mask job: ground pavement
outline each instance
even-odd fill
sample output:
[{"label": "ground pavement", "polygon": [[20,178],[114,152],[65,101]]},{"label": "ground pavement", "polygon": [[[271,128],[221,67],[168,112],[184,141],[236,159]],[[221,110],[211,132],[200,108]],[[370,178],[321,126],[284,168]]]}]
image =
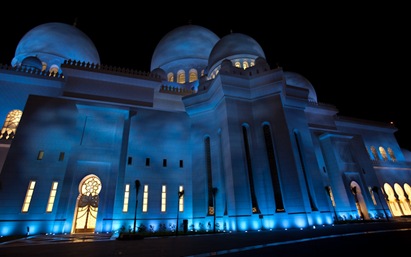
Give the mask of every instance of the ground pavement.
[{"label": "ground pavement", "polygon": [[273,256],[277,257],[288,256],[313,256],[317,257],[328,256],[357,256],[365,254],[378,256],[388,254],[392,255],[402,253],[408,249],[411,238],[411,222],[388,221],[371,223],[331,225],[300,230],[296,229],[282,230],[207,234],[203,235],[185,235],[161,237],[148,237],[138,240],[116,240],[116,237],[110,234],[104,234],[48,235],[39,235],[0,244],[0,256],[27,256],[34,257],[38,256],[45,257],[53,256],[66,257],[76,256],[91,257],[131,256],[148,257],[194,257],[217,256],[227,257],[252,256]]}]

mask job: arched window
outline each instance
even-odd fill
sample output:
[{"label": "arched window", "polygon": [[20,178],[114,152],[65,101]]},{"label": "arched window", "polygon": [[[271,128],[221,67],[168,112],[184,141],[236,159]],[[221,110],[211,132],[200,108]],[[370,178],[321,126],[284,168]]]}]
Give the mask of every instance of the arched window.
[{"label": "arched window", "polygon": [[171,71],[170,73],[168,73],[167,77],[167,81],[170,82],[174,82],[174,75]]},{"label": "arched window", "polygon": [[181,84],[184,84],[185,82],[185,72],[183,70],[179,70],[181,71],[178,71],[177,76],[177,82]]},{"label": "arched window", "polygon": [[245,60],[243,62],[243,68],[244,70],[248,68],[249,66],[248,62]]},{"label": "arched window", "polygon": [[234,64],[235,67],[240,68],[241,67],[241,63],[238,61],[237,60]]},{"label": "arched window", "polygon": [[379,160],[380,159],[377,152],[376,148],[373,146],[370,147],[373,157],[374,157],[374,160]]},{"label": "arched window", "polygon": [[197,80],[198,79],[198,75],[197,70],[193,69],[192,68],[189,72],[189,82],[192,82]]},{"label": "arched window", "polygon": [[397,161],[394,153],[392,149],[390,147],[386,150],[388,150],[388,153],[392,161],[395,162]]},{"label": "arched window", "polygon": [[45,71],[47,67],[47,63],[43,62],[42,63],[42,71]]},{"label": "arched window", "polygon": [[5,121],[1,131],[0,138],[1,140],[4,136],[6,138],[4,139],[9,139],[10,135],[13,138],[15,134],[22,115],[22,111],[18,110],[13,110],[8,113],[8,114]]},{"label": "arched window", "polygon": [[384,161],[387,161],[388,159],[387,154],[384,148],[385,147],[380,146],[379,149],[379,151]]},{"label": "arched window", "polygon": [[56,73],[56,75],[59,71],[59,67],[56,65],[54,64],[50,67],[49,72],[52,73]]}]

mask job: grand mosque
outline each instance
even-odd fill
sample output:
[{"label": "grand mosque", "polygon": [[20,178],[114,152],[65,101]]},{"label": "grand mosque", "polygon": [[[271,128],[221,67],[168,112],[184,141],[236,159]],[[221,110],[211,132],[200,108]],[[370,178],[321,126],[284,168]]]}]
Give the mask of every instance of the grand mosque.
[{"label": "grand mosque", "polygon": [[341,116],[334,105],[319,102],[314,86],[301,74],[268,65],[264,51],[255,39],[241,33],[230,33],[220,38],[207,28],[192,24],[177,27],[163,36],[153,51],[149,71],[138,71],[101,64],[99,54],[90,38],[74,25],[56,22],[35,26],[23,36],[16,47],[14,58],[0,67],[0,235],[52,233],[105,233],[122,230],[180,231],[193,230],[245,231],[265,229],[284,229],[331,225],[339,222],[398,219],[411,215],[411,160],[409,151],[400,147],[394,134],[398,129],[392,124]]}]

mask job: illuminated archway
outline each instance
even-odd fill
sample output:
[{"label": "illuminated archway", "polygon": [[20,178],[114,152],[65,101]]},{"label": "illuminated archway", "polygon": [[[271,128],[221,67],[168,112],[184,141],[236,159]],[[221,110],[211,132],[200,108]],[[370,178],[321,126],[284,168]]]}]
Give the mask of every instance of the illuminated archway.
[{"label": "illuminated archway", "polygon": [[361,191],[360,187],[357,182],[353,181],[350,183],[350,187],[355,199],[357,209],[360,217],[365,220],[369,220],[370,218],[369,216],[367,207],[365,203],[364,198]]},{"label": "illuminated archway", "polygon": [[95,229],[98,211],[99,198],[99,194],[102,187],[100,179],[96,175],[91,174],[83,178],[79,185],[79,197],[78,195],[74,218],[73,231],[75,233],[93,233]]},{"label": "illuminated archway", "polygon": [[411,215],[411,210],[408,201],[407,197],[405,195],[403,188],[397,183],[395,183],[394,186],[395,193],[396,193],[398,197],[398,201],[401,208],[403,214],[406,215]]},{"label": "illuminated archway", "polygon": [[388,201],[388,205],[393,216],[401,216],[402,214],[402,213],[393,189],[388,183],[385,183],[384,186],[384,190],[387,196]]}]

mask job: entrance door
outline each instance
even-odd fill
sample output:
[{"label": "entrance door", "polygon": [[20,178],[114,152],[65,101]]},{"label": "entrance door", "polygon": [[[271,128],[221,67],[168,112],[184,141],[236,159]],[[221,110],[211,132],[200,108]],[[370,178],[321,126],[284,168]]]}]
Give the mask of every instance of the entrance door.
[{"label": "entrance door", "polygon": [[79,195],[77,199],[77,203],[76,208],[75,215],[74,230],[73,228],[74,233],[93,233],[95,229],[98,211],[99,198],[99,194],[101,190],[101,182],[97,176],[93,175],[88,175],[80,182],[79,187]]}]

